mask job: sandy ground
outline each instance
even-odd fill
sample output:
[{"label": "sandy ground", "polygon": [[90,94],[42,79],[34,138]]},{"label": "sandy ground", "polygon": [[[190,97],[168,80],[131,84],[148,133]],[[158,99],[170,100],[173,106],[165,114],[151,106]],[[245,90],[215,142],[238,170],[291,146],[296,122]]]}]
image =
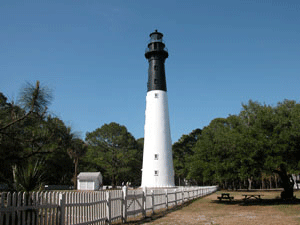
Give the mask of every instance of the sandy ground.
[{"label": "sandy ground", "polygon": [[[257,200],[251,200],[243,201],[243,194],[250,194],[245,192],[228,192],[235,198],[231,203],[227,200],[220,201],[216,199],[222,193],[218,192],[206,197],[196,200],[180,209],[168,211],[162,214],[158,214],[139,222],[130,224],[166,225],[189,224],[203,224],[207,225],[216,224],[220,224],[224,225],[231,224],[255,225],[259,224],[264,225],[293,225],[300,224],[300,192],[295,193],[298,200],[285,201],[279,200],[280,192],[266,192],[259,192],[263,195],[261,201]],[[259,194],[256,192],[252,194]]]}]

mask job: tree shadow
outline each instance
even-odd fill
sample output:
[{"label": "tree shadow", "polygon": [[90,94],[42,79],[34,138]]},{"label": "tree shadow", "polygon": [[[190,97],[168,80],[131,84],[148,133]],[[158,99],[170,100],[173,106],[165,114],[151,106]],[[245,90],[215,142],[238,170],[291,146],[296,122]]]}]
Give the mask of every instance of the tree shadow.
[{"label": "tree shadow", "polygon": [[124,223],[120,223],[120,224],[133,225],[145,224],[156,221],[157,220],[164,217],[169,214],[173,212],[177,211],[189,205],[198,200],[199,199],[196,199],[192,200],[188,201],[190,202],[185,202],[179,205],[170,207],[170,208],[166,210],[164,209],[157,211],[153,214],[149,215],[142,219],[140,219],[134,220],[134,219]]},{"label": "tree shadow", "polygon": [[263,198],[259,200],[257,199],[246,199],[248,200],[240,199],[235,199],[231,201],[227,201],[225,200],[221,201],[217,200],[212,200],[212,202],[217,204],[224,205],[232,205],[249,206],[253,206],[251,205],[258,206],[263,206],[282,205],[296,205],[300,204],[300,199],[295,198],[287,199],[275,198],[269,199]]}]

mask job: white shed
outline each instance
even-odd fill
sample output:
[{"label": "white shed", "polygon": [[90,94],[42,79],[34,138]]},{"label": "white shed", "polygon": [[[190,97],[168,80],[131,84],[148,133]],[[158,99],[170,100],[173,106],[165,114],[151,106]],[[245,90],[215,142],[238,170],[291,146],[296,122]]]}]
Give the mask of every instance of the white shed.
[{"label": "white shed", "polygon": [[102,185],[102,176],[100,172],[81,172],[77,177],[77,189],[80,190],[99,190],[101,185]]}]

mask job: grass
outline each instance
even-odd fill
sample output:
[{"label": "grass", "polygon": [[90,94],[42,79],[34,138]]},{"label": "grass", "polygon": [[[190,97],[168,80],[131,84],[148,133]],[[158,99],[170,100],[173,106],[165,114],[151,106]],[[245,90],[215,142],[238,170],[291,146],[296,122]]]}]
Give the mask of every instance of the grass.
[{"label": "grass", "polygon": [[297,199],[284,201],[280,199],[280,191],[259,191],[252,194],[262,194],[262,201],[254,200],[243,201],[243,194],[249,194],[249,192],[231,192],[225,191],[235,198],[232,202],[225,200],[220,202],[217,198],[223,192],[217,192],[211,195],[191,202],[183,207],[180,207],[176,209],[149,217],[145,220],[129,224],[156,224],[165,225],[188,224],[262,224],[266,225],[270,224],[286,224],[291,225],[296,224],[300,224],[300,192],[294,192]]}]

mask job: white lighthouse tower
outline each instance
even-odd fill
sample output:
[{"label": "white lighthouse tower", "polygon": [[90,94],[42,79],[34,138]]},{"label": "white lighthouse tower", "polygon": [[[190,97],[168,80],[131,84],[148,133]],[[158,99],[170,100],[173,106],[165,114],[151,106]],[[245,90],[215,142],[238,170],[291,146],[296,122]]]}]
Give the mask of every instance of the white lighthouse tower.
[{"label": "white lighthouse tower", "polygon": [[145,56],[149,62],[148,76],[145,117],[143,159],[142,178],[142,187],[171,187],[175,186],[174,181],[174,174],[172,152],[172,146],[169,121],[168,103],[166,83],[164,61],[169,56],[162,39],[163,34],[155,30],[156,31],[150,34],[150,41],[146,50]]}]

